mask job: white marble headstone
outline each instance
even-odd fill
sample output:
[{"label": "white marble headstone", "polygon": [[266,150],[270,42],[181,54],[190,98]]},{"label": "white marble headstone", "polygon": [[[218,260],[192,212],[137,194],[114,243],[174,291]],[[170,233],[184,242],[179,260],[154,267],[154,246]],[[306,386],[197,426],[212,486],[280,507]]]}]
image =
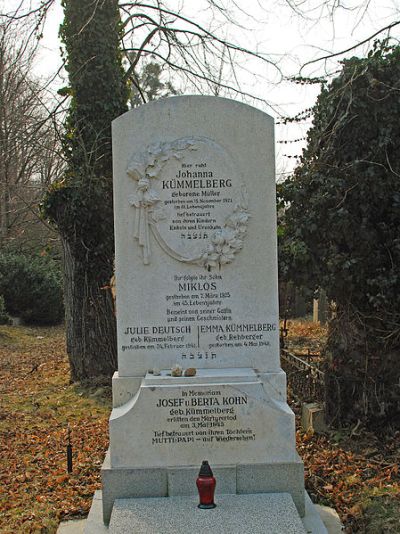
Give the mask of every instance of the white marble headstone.
[{"label": "white marble headstone", "polygon": [[[247,105],[217,97],[185,96],[171,98],[147,104],[116,119],[113,124],[114,196],[116,248],[116,282],[118,341],[118,370],[113,379],[114,405],[110,419],[110,449],[102,469],[103,489],[102,498],[104,523],[109,522],[115,499],[130,497],[192,495],[196,490],[195,481],[201,461],[207,458],[216,470],[220,493],[289,492],[300,514],[304,514],[304,467],[296,452],[294,415],[286,402],[285,373],[279,368],[279,345],[275,182],[273,124],[271,117]],[[171,368],[177,364],[184,369],[194,368],[192,376],[172,377]]]},{"label": "white marble headstone", "polygon": [[145,105],[118,118],[113,124],[114,182],[114,202],[116,241],[116,267],[119,376],[144,376],[148,370],[170,369],[176,362],[185,368],[253,368],[260,372],[279,371],[279,349],[273,120],[265,114],[247,105],[216,97],[188,96],[170,98]]}]

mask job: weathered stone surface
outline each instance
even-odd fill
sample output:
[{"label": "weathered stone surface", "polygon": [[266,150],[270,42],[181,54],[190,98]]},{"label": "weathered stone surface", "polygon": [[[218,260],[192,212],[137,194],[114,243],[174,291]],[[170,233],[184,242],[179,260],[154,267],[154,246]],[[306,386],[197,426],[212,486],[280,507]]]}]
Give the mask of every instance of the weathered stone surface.
[{"label": "weathered stone surface", "polygon": [[[294,462],[298,459],[294,446],[294,416],[286,403],[267,394],[257,373],[251,369],[240,368],[236,369],[200,369],[195,377],[172,377],[165,373],[158,377],[147,374],[137,395],[124,405],[113,410],[110,422],[111,466],[119,467],[197,466],[206,456],[213,466],[224,464],[228,458],[231,464],[247,463]],[[131,432],[139,427],[141,432]]]},{"label": "weathered stone surface", "polygon": [[186,534],[199,531],[220,533],[231,532],[249,534],[264,534],[268,532],[275,534],[307,534],[298,515],[290,495],[283,493],[278,494],[242,495],[226,495],[218,497],[217,506],[214,510],[200,510],[197,506],[197,499],[193,497],[178,497],[166,499],[117,500],[115,504],[110,524],[110,534],[132,533],[143,534]]},{"label": "weathered stone surface", "polygon": [[250,106],[220,98],[195,96],[166,99],[143,106],[120,117],[113,124],[114,160],[117,300],[119,376],[144,376],[149,369],[170,369],[177,361],[185,367],[192,366],[200,368],[247,367],[269,372],[279,370],[275,197],[273,119]]},{"label": "weathered stone surface", "polygon": [[114,503],[117,498],[166,497],[168,494],[168,483],[167,470],[162,468],[119,468],[112,468],[110,464],[110,455],[108,451],[105,460],[103,464],[101,473],[102,477],[102,486],[103,488],[102,495],[103,517],[105,525],[109,523],[112,510]]},{"label": "weathered stone surface", "polygon": [[[335,510],[327,507],[315,506],[306,493],[306,512],[302,522],[307,534],[340,534],[342,531],[342,526]],[[90,513],[85,526],[85,534],[108,534],[110,531],[103,523],[101,508],[101,491],[97,491],[94,498]],[[119,530],[117,534],[132,534],[131,526],[126,530]],[[169,503],[174,507],[179,506],[179,500],[174,499]],[[260,514],[265,513],[265,503],[261,501],[261,507]],[[217,493],[216,500],[221,507],[223,502]],[[60,534],[63,530],[64,525],[60,525]],[[266,528],[265,532],[273,532]],[[193,498],[193,505],[195,502],[195,498]],[[218,532],[214,528],[213,532]],[[220,532],[226,532],[225,529]]]},{"label": "weathered stone surface", "polygon": [[273,462],[262,464],[243,464],[237,466],[237,494],[251,494],[272,492],[273,493],[290,493],[300,516],[303,517],[305,513],[304,469],[303,463],[296,453],[296,459],[286,463],[278,462]]},{"label": "weathered stone surface", "polygon": [[[200,466],[188,467],[168,468],[167,474],[168,478],[168,495],[173,497],[176,496],[183,496],[198,495],[196,480],[198,476]],[[227,465],[225,466],[213,466],[213,473],[217,482],[215,491],[215,495],[217,496],[224,494],[237,494],[236,475],[236,465]]]},{"label": "weathered stone surface", "polygon": [[322,405],[318,403],[302,403],[301,424],[303,429],[307,432],[315,432],[317,433],[326,432],[327,426],[325,420],[325,411]]},{"label": "weathered stone surface", "polygon": [[[106,526],[103,520],[103,508],[102,491],[98,491],[95,492],[90,511],[84,526],[84,534],[108,534],[109,531],[108,526],[109,519]],[[73,534],[79,534],[77,533],[70,533]]]}]

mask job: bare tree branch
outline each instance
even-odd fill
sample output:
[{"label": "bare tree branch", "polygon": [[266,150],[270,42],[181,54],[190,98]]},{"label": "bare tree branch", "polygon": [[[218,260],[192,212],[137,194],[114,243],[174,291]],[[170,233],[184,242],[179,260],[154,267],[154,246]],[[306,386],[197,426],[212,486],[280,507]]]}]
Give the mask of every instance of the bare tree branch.
[{"label": "bare tree branch", "polygon": [[300,75],[304,68],[312,64],[313,64],[331,59],[335,57],[342,56],[347,53],[352,51],[369,42],[372,42],[374,38],[375,38],[384,32],[389,31],[400,24],[400,20],[397,20],[386,26],[380,29],[374,33],[363,40],[345,49],[335,53],[330,53],[326,55],[309,61],[303,64],[300,70]]},{"label": "bare tree branch", "polygon": [[37,51],[36,42],[32,42],[30,28],[23,19],[11,25],[7,22],[0,24],[0,246],[15,241],[22,245],[21,236],[28,236],[32,243],[38,244],[49,237],[50,230],[45,234],[41,229],[44,224],[36,225],[39,218],[38,204],[42,195],[50,183],[59,176],[63,162],[59,156],[60,146],[58,137],[59,133],[54,127],[56,120],[54,114],[49,111],[49,101],[46,84],[42,85],[30,75],[31,65]]}]

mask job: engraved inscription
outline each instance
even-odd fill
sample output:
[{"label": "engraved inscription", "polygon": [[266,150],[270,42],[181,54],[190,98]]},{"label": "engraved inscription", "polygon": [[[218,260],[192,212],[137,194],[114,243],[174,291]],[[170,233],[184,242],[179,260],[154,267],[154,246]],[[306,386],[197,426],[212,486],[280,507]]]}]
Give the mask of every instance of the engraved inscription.
[{"label": "engraved inscription", "polygon": [[210,443],[217,447],[228,442],[244,443],[256,440],[256,431],[248,424],[243,424],[244,414],[242,408],[246,409],[249,402],[248,396],[240,391],[234,394],[216,389],[185,389],[181,391],[180,396],[174,397],[161,397],[156,400],[155,408],[162,411],[165,426],[153,430],[150,445],[155,446],[170,444],[178,445]]},{"label": "engraved inscription", "polygon": [[250,216],[245,188],[230,157],[219,145],[206,138],[186,138],[149,147],[147,153],[133,156],[129,162],[127,173],[134,181],[136,188],[129,201],[135,210],[134,236],[143,250],[143,262],[149,265],[151,254],[151,234],[162,250],[178,261],[191,264],[200,265],[209,270],[232,262],[237,254],[242,248]]}]

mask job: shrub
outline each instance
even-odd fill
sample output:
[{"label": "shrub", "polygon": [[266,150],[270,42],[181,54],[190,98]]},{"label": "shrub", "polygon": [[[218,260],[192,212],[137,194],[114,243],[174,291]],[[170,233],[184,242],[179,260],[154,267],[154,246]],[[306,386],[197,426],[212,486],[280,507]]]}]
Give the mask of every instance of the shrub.
[{"label": "shrub", "polygon": [[394,425],[400,418],[400,234],[400,106],[399,91],[400,69],[400,46],[388,46],[386,41],[376,44],[366,58],[352,58],[343,62],[343,68],[337,77],[321,91],[313,111],[313,125],[307,135],[308,145],[295,172],[280,188],[286,209],[281,228],[285,233],[282,240],[282,263],[294,280],[309,287],[313,284],[323,288],[336,305],[336,316],[330,323],[325,355],[326,414],[328,421],[338,426],[361,421],[367,425]]},{"label": "shrub", "polygon": [[48,258],[9,253],[2,253],[0,257],[0,294],[3,295],[7,311],[12,315],[20,316],[26,323],[51,325],[59,323],[63,317],[63,300],[60,271],[55,262]]}]

